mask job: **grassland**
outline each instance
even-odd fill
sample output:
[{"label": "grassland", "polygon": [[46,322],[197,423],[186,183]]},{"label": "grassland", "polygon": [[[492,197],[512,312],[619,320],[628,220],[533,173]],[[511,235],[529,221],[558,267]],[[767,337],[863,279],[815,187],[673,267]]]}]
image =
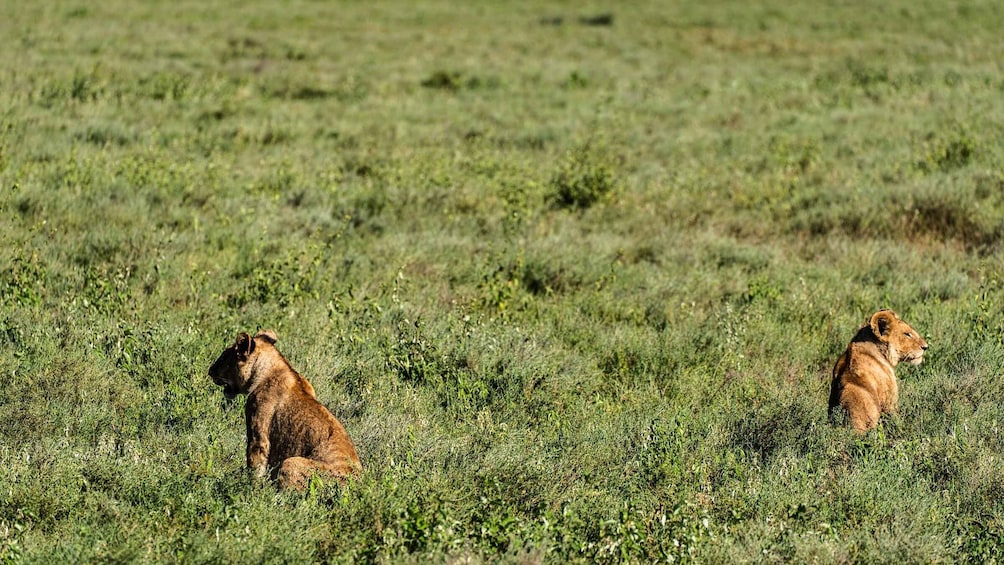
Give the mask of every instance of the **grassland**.
[{"label": "grassland", "polygon": [[[1004,543],[1004,259],[1004,9],[992,2],[789,3],[355,2],[108,2],[0,2],[0,555],[2,562],[928,562],[1001,560]],[[308,378],[357,443],[367,473],[345,488],[319,482],[303,495],[252,484],[243,468],[243,404],[227,405],[206,375],[207,366],[238,331],[274,327],[285,355]],[[924,365],[901,369],[901,413],[863,439],[826,423],[830,367],[865,317],[889,306],[925,334],[932,346]]]}]

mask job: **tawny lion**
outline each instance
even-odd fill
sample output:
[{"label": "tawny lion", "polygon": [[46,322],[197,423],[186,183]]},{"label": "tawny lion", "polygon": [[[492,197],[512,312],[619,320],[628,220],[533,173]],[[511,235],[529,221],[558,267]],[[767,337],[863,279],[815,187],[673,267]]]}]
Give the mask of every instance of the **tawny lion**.
[{"label": "tawny lion", "polygon": [[872,315],[867,323],[861,327],[843,354],[837,361],[833,370],[829,400],[829,410],[831,417],[836,416],[838,406],[846,411],[849,421],[856,431],[863,433],[877,426],[881,414],[897,413],[898,386],[894,370],[898,363],[907,362],[917,366],[921,363],[928,344],[912,327],[902,320],[892,310],[880,310]]},{"label": "tawny lion", "polygon": [[234,345],[224,350],[208,371],[214,383],[222,387],[227,399],[243,393],[248,395],[245,410],[247,434],[246,465],[259,477],[270,471],[273,480],[278,479],[280,488],[304,489],[313,473],[331,476],[340,482],[361,471],[361,464],[353,444],[341,423],[316,398],[315,391],[309,382],[295,371],[275,347],[276,335],[270,331],[262,331],[253,337],[240,332]]}]

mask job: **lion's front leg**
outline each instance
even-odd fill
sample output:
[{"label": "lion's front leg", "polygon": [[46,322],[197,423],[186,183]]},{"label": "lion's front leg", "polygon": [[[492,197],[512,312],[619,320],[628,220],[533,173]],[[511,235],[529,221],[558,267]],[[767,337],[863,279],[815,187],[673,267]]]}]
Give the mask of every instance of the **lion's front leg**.
[{"label": "lion's front leg", "polygon": [[270,451],[270,443],[268,435],[263,430],[262,422],[248,418],[247,427],[247,438],[246,461],[247,468],[253,471],[255,476],[259,478],[264,476],[267,472],[268,463]]},{"label": "lion's front leg", "polygon": [[260,478],[266,475],[269,450],[269,446],[267,440],[263,440],[253,441],[249,436],[246,457],[247,468],[252,470],[255,476]]}]

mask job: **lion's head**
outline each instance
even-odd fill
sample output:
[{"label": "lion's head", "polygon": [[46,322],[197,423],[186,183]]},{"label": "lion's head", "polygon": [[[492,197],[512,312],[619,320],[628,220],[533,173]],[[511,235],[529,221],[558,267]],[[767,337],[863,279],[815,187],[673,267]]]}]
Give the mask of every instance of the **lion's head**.
[{"label": "lion's head", "polygon": [[918,365],[922,362],[924,354],[929,346],[922,336],[908,324],[902,320],[892,310],[881,310],[872,315],[869,321],[869,325],[877,340],[887,346],[887,353],[890,363],[894,366],[900,362],[907,362],[914,365]]},{"label": "lion's head", "polygon": [[253,337],[243,332],[238,335],[235,343],[223,351],[209,369],[209,375],[215,384],[223,387],[223,392],[227,399],[231,399],[240,394],[247,394],[253,381],[254,375],[254,361],[259,353],[260,343],[274,344],[277,339],[273,331],[262,331]]}]

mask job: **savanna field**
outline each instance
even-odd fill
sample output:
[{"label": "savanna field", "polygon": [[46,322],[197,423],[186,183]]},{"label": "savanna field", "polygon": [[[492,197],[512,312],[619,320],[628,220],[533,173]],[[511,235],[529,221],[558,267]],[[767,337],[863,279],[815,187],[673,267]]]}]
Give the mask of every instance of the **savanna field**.
[{"label": "savanna field", "polygon": [[[779,563],[1000,562],[1004,556],[1004,6],[997,2],[768,3],[666,2],[191,2],[0,2],[0,563],[613,562]],[[206,369],[239,332],[275,329],[279,348],[350,432],[366,472],[347,486],[317,479],[301,494],[254,483],[245,469],[244,398],[228,404]],[[832,366],[860,325],[879,308],[892,308],[931,342],[922,366],[899,366],[900,411],[864,437],[828,423],[826,408]]]}]

